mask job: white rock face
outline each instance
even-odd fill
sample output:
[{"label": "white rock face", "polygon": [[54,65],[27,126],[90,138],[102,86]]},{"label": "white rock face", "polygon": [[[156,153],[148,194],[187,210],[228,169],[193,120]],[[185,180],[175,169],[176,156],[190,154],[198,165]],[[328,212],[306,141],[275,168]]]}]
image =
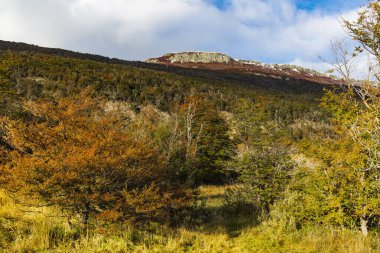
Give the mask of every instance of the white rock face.
[{"label": "white rock face", "polygon": [[154,58],[150,58],[144,61],[147,63],[159,63],[158,59]]},{"label": "white rock face", "polygon": [[180,62],[203,63],[222,63],[227,64],[233,61],[235,61],[229,56],[224,54],[211,52],[184,52],[180,53],[177,53],[165,55],[171,62],[172,63]]}]

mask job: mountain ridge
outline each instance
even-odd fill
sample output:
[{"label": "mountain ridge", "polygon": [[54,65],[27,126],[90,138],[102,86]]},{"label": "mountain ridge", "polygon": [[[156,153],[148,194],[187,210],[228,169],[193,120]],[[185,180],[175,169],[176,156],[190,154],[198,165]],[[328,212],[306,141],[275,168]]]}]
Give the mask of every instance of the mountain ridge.
[{"label": "mountain ridge", "polygon": [[231,71],[264,76],[286,80],[290,78],[302,80],[306,80],[318,83],[336,85],[340,84],[341,80],[333,76],[329,75],[310,69],[295,65],[285,64],[267,64],[256,61],[248,60],[241,60],[235,59],[226,54],[217,52],[194,52],[190,51],[188,52],[169,53],[157,58],[150,58],[144,61],[147,63],[160,64],[168,66],[172,66],[190,68],[197,68],[215,70]]}]

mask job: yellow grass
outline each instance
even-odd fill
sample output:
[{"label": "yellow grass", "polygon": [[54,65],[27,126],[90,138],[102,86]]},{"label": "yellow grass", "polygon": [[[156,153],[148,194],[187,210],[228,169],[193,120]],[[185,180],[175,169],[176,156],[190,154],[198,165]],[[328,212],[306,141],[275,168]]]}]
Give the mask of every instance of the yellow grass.
[{"label": "yellow grass", "polygon": [[[281,219],[266,221],[257,226],[251,226],[242,228],[239,235],[231,237],[226,229],[186,228],[171,229],[166,227],[161,227],[152,232],[137,230],[130,228],[116,234],[102,234],[94,232],[87,238],[84,234],[75,240],[65,218],[61,217],[58,211],[51,208],[26,208],[14,203],[4,192],[0,191],[0,247],[0,252],[144,252],[229,252],[233,253],[256,252],[322,252],[363,253],[380,252],[380,237],[373,231],[368,237],[364,237],[357,231],[328,227],[311,227],[298,230],[281,221]],[[226,187],[214,186],[200,187],[200,197],[206,201],[211,201],[213,206],[222,204],[223,195]],[[228,217],[218,219],[226,223],[234,221]],[[8,236],[13,236],[14,241],[6,242]]]}]

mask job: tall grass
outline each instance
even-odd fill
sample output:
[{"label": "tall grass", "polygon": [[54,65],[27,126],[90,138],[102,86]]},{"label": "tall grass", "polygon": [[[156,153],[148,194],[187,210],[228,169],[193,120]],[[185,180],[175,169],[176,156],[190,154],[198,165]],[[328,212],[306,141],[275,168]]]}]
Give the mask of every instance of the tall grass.
[{"label": "tall grass", "polygon": [[[146,229],[126,228],[121,231],[109,232],[94,229],[88,236],[80,230],[79,226],[69,226],[65,217],[53,208],[27,208],[14,203],[5,193],[0,191],[0,252],[230,252],[234,253],[255,252],[333,252],[356,253],[380,252],[380,236],[373,231],[368,237],[363,237],[360,232],[341,228],[312,226],[299,230],[288,220],[283,217],[280,211],[272,214],[271,218],[259,223],[254,222],[248,223],[249,217],[236,215],[229,210],[223,214],[223,208],[226,208],[224,198],[225,187],[201,187],[198,202],[198,212],[205,212],[205,217],[201,217],[201,222],[196,225],[190,224],[175,228],[157,226],[152,229]],[[239,233],[231,233],[231,229],[233,230]]]}]

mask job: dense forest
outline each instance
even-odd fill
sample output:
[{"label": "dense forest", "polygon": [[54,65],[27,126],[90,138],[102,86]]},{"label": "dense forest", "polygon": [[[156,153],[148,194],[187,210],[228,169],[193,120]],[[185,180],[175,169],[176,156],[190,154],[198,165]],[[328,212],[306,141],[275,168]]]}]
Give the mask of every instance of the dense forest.
[{"label": "dense forest", "polygon": [[[380,100],[378,88],[371,82],[358,82],[347,79],[347,86],[336,87],[299,80],[287,80],[241,73],[181,68],[127,61],[9,42],[0,42],[0,250],[6,252],[378,252],[380,248],[379,228],[380,216],[379,154],[380,140],[378,121]],[[377,57],[380,42],[367,39],[379,35],[370,24],[380,13],[379,3],[375,1],[368,6],[357,21],[344,23],[351,36],[362,45],[357,51],[367,50]]]}]

